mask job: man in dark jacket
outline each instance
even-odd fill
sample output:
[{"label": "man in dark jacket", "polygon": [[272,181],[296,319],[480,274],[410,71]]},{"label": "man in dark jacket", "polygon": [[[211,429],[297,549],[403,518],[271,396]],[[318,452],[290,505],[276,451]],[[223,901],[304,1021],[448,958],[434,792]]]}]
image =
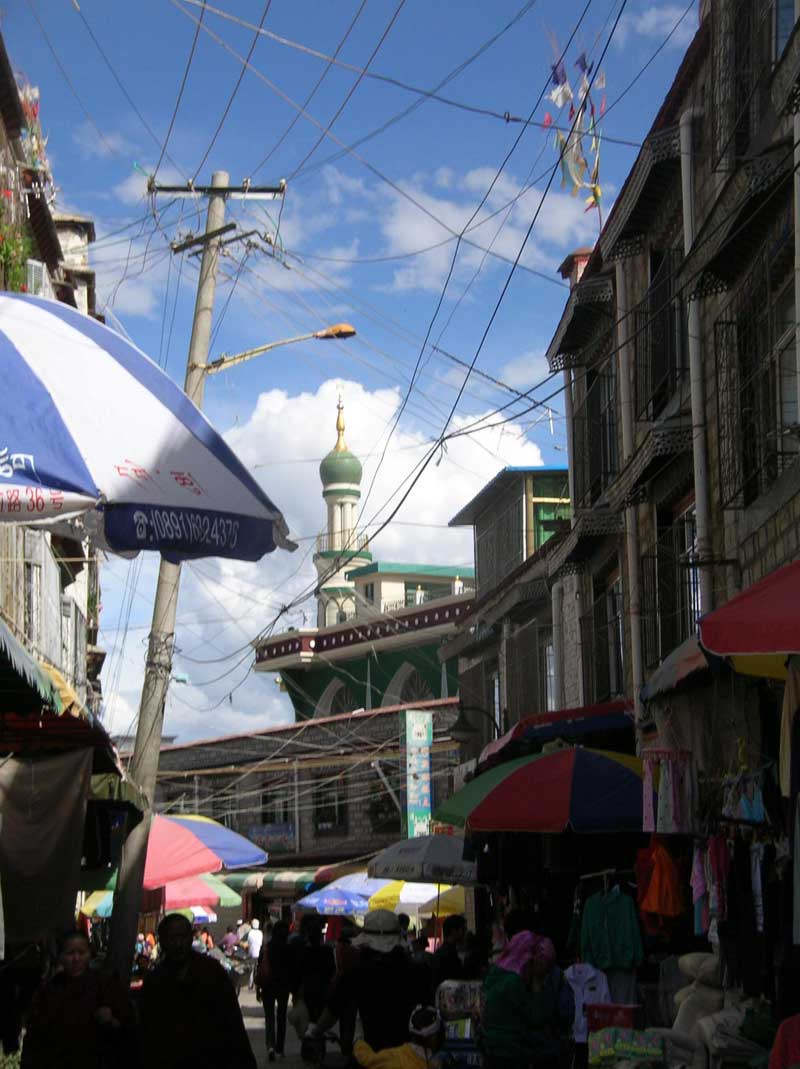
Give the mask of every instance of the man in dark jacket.
[{"label": "man in dark jacket", "polygon": [[420,1005],[427,1005],[430,1000],[430,985],[426,970],[411,959],[403,940],[397,916],[386,910],[376,910],[366,916],[363,931],[353,942],[360,950],[360,958],[353,968],[337,980],[326,1008],[316,1025],[310,1025],[306,1036],[313,1040],[330,1028],[348,1006],[356,1004],[361,1020],[365,1040],[375,1052],[404,1044],[408,1038],[408,1021],[413,1010]]},{"label": "man in dark jacket", "polygon": [[218,1069],[256,1069],[256,1061],[247,1035],[234,989],[224,969],[213,958],[192,951],[192,925],[181,914],[169,914],[162,920],[158,930],[160,954],[157,966],[145,976],[142,997],[143,1043],[146,1063],[150,1069],[193,1069],[204,1064]]},{"label": "man in dark jacket", "polygon": [[448,980],[464,980],[465,974],[459,951],[465,940],[467,929],[465,918],[456,914],[445,919],[443,926],[443,941],[441,946],[434,952],[432,965],[434,994],[440,984]]}]

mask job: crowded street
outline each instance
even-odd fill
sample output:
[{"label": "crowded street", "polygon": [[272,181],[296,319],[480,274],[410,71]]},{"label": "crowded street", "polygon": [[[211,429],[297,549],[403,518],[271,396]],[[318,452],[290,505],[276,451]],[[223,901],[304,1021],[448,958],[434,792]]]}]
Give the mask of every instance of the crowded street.
[{"label": "crowded street", "polygon": [[2,8],[0,51],[0,1069],[800,1069],[800,0],[440,0],[216,0],[27,0]]}]

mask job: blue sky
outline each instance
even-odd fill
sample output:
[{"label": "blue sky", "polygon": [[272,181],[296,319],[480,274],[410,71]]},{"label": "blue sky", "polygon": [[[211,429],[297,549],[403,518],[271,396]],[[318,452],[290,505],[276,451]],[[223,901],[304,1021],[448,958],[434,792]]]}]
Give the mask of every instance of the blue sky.
[{"label": "blue sky", "polygon": [[[348,319],[359,336],[343,343],[315,342],[287,347],[209,381],[205,407],[284,511],[302,547],[293,557],[276,554],[256,566],[207,561],[186,569],[179,613],[177,676],[167,708],[167,729],[186,738],[257,727],[287,717],[288,704],[268,678],[250,676],[246,645],[312,577],[309,542],[324,520],[316,465],[333,443],[336,391],[344,392],[350,446],[365,458],[365,486],[371,481],[440,295],[455,247],[451,236],[470,219],[520,132],[519,125],[442,104],[383,81],[332,65],[306,110],[324,128],[341,108],[328,138],[285,100],[303,103],[328,65],[312,51],[330,56],[351,28],[337,59],[372,72],[431,89],[515,17],[524,2],[271,0],[263,25],[284,42],[258,35],[248,70],[196,181],[207,183],[214,168],[229,170],[232,182],[289,180],[279,226],[277,204],[231,202],[228,218],[277,241],[280,252],[234,244],[222,264],[212,357]],[[198,202],[145,197],[145,174],[154,171],[174,109],[201,10],[198,0],[139,0],[135,5],[90,0],[31,0],[63,72],[26,2],[5,11],[2,29],[15,70],[40,88],[42,122],[62,204],[96,219],[99,240],[94,256],[100,301],[140,346],[182,380],[198,260],[170,256],[167,241],[199,229]],[[533,413],[453,444],[426,473],[374,550],[383,558],[465,563],[472,560],[468,532],[446,530],[447,519],[505,463],[567,463],[559,397],[546,414]],[[557,159],[552,131],[528,127],[468,235],[478,246],[462,244],[431,338],[450,353],[470,362],[511,268],[500,257],[515,258]],[[543,355],[567,297],[555,269],[572,247],[593,242],[598,219],[555,179],[476,365],[521,391],[531,389],[547,374]],[[605,138],[637,143],[646,134],[697,24],[696,10],[681,3],[630,0],[603,63],[610,109],[602,125]],[[207,151],[255,36],[265,8],[263,0],[221,0],[207,8],[158,178],[171,183],[194,176]],[[586,4],[537,0],[510,29],[440,91],[461,104],[527,117]],[[135,717],[155,571],[150,561],[108,563],[103,572],[104,683],[112,729],[123,732]],[[417,383],[376,479],[363,522],[379,522],[384,505],[441,429],[465,369],[427,349]],[[575,83],[577,56],[599,57],[622,0],[592,0],[564,62]],[[456,424],[470,423],[509,401],[510,394],[473,375],[458,406]],[[604,140],[600,163],[606,212],[637,154],[635,146]],[[363,160],[341,151],[416,103],[415,109],[354,149]],[[305,602],[285,623],[312,622],[314,606]],[[88,24],[136,109],[127,101],[87,30]],[[533,114],[538,122],[558,110],[545,100]],[[558,382],[534,393],[542,399]]]}]

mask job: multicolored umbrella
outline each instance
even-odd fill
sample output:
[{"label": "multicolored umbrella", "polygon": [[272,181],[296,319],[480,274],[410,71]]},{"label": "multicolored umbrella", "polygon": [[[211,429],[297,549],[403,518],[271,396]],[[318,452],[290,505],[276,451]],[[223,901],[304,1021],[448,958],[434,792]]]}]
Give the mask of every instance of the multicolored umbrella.
[{"label": "multicolored umbrella", "polygon": [[570,746],[553,752],[513,760],[479,776],[437,809],[433,819],[466,827],[474,832],[529,832],[560,833],[567,829],[580,832],[642,831],[642,767],[639,758],[624,754]]},{"label": "multicolored umbrella", "polygon": [[311,893],[298,901],[295,905],[299,909],[312,911],[324,916],[362,916],[369,912],[369,902],[367,898],[352,892],[330,885],[325,888]]},{"label": "multicolored umbrella", "polygon": [[399,881],[393,881],[380,891],[370,897],[369,902],[369,910],[385,909],[396,912],[419,913],[422,907],[438,894],[442,895],[451,889],[450,885]]},{"label": "multicolored umbrella", "polygon": [[[211,873],[172,881],[164,886],[161,907],[166,911],[179,911],[185,909],[216,906],[225,907],[238,907],[242,902],[241,896],[220,879]],[[85,916],[109,917],[113,910],[113,889],[96,891],[89,895],[80,910]],[[109,882],[115,883],[115,879]]]},{"label": "multicolored umbrella", "polygon": [[[206,817],[198,815],[173,816],[157,815],[153,818],[149,837],[143,887],[147,889],[158,888],[185,877],[217,872],[223,869],[247,868],[267,863],[267,853],[241,835]],[[190,904],[198,903],[194,898]]]},{"label": "multicolored umbrella", "polygon": [[256,561],[279,545],[293,550],[284,517],[221,437],[175,382],[141,351],[111,329],[61,303],[27,295],[2,293],[0,297],[0,364],[3,370],[3,389],[0,393],[0,481],[0,523],[56,522],[82,514],[86,530],[105,548],[128,555],[151,549],[174,561],[210,556]]}]

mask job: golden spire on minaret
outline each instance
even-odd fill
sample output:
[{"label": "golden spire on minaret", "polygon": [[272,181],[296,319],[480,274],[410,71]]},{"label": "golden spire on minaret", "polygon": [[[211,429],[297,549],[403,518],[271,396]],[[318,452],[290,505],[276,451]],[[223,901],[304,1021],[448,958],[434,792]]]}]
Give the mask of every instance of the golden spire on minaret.
[{"label": "golden spire on minaret", "polygon": [[343,411],[343,403],[341,395],[339,393],[337,405],[337,413],[336,428],[338,436],[336,444],[334,448],[334,452],[343,452],[348,451],[344,438],[345,426]]}]

